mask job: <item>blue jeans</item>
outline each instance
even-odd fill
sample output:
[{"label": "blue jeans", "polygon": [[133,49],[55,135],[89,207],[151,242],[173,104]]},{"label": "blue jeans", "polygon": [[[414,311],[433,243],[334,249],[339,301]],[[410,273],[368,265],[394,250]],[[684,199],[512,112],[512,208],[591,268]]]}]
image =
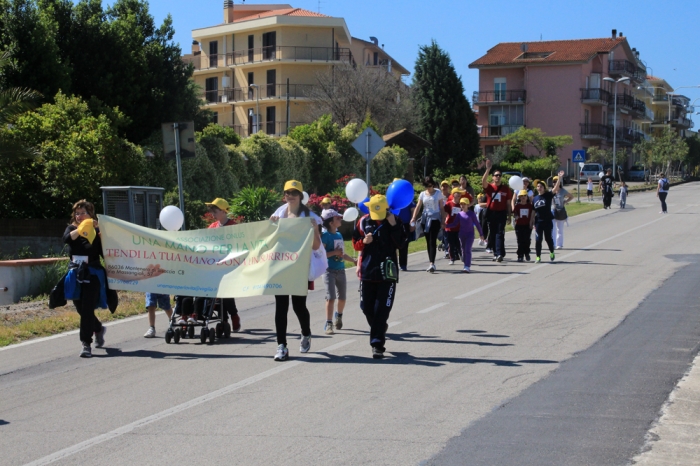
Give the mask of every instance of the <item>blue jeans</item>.
[{"label": "blue jeans", "polygon": [[489,233],[488,246],[493,249],[494,256],[506,256],[505,243],[505,230],[507,218],[507,211],[488,211],[488,225]]}]

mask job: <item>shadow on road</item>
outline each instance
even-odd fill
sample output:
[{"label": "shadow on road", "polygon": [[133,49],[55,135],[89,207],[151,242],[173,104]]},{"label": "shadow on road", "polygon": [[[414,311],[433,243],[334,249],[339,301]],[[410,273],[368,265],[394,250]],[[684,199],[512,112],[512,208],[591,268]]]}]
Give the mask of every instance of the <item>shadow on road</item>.
[{"label": "shadow on road", "polygon": [[[466,341],[456,340],[440,339],[436,336],[425,336],[415,332],[410,332],[399,334],[387,333],[387,340],[399,342],[420,342],[431,343],[454,344],[458,344],[484,346],[492,346],[497,347],[514,346],[513,344],[501,343],[494,343],[479,341]],[[477,337],[485,337],[506,338],[509,336],[503,335],[488,335],[476,334]]]},{"label": "shadow on road", "polygon": [[315,354],[326,356],[326,359],[310,358],[305,361],[312,363],[338,363],[345,364],[349,363],[362,364],[408,365],[413,365],[429,367],[439,367],[448,364],[488,364],[501,367],[519,367],[529,364],[558,364],[560,361],[548,360],[514,360],[463,358],[457,357],[422,357],[414,356],[406,352],[394,352],[388,351],[387,354],[392,355],[380,360],[375,360],[370,356],[364,357],[348,355],[349,356],[341,356],[320,352]]},{"label": "shadow on road", "polygon": [[0,419],[0,426],[11,424],[9,422],[4,420]]}]

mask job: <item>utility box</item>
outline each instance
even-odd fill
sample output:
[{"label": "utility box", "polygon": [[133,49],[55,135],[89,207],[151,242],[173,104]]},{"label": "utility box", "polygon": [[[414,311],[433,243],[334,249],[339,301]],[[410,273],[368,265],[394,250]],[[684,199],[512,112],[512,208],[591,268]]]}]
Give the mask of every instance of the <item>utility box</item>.
[{"label": "utility box", "polygon": [[104,214],[113,217],[139,225],[154,229],[160,229],[159,215],[163,205],[163,198],[164,188],[152,187],[130,186],[111,186],[107,187],[101,187],[103,199]]}]

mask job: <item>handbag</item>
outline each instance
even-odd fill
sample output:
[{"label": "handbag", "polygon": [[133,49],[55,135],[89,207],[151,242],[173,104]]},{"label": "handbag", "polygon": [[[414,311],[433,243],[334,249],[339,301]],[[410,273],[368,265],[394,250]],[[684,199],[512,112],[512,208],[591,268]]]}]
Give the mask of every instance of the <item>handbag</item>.
[{"label": "handbag", "polygon": [[312,250],[309,272],[308,281],[314,281],[325,273],[328,267],[328,262],[325,249],[322,245],[316,250]]},{"label": "handbag", "polygon": [[562,220],[566,220],[568,217],[566,210],[563,206],[562,208],[555,208],[554,211],[554,219],[562,221]]}]

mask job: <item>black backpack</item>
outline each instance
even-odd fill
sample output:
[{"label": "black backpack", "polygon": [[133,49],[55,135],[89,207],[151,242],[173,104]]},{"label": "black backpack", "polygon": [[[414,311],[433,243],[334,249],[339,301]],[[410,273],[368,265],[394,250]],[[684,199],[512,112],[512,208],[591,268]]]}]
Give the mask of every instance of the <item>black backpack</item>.
[{"label": "black backpack", "polygon": [[667,191],[670,189],[670,185],[667,179],[665,177],[662,182],[661,189],[665,191]]}]

